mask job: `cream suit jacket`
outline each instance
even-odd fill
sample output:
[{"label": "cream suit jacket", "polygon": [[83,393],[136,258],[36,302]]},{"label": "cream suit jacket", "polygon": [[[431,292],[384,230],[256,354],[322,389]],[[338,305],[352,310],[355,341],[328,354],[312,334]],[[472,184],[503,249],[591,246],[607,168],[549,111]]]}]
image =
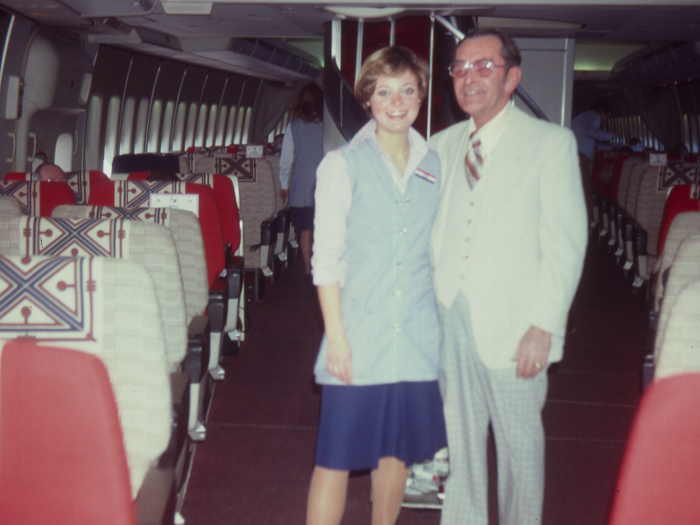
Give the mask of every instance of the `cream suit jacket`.
[{"label": "cream suit jacket", "polygon": [[[570,130],[534,118],[513,106],[509,114],[505,130],[489,159],[485,163],[481,178],[474,190],[467,189],[470,199],[481,184],[475,219],[464,225],[465,237],[469,238],[467,260],[440,261],[443,243],[464,241],[445,238],[445,227],[450,218],[449,195],[457,177],[465,177],[464,156],[466,152],[468,121],[456,124],[433,137],[429,143],[441,159],[443,175],[440,206],[431,238],[431,252],[438,301],[449,308],[460,289],[468,299],[477,351],[485,365],[492,369],[516,367],[512,359],[523,336],[532,325],[553,334],[549,362],[559,361],[562,357],[567,317],[581,275],[587,240],[587,218],[581,182],[575,138]],[[455,272],[462,272],[459,281],[453,283]]]}]

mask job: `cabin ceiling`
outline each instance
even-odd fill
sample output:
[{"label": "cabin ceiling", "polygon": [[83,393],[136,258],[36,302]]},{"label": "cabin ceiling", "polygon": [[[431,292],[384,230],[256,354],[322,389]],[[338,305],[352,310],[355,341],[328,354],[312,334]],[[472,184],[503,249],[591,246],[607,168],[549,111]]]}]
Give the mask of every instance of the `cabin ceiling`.
[{"label": "cabin ceiling", "polygon": [[500,25],[516,36],[561,36],[576,38],[578,42],[596,42],[595,52],[605,56],[608,43],[610,54],[617,56],[627,51],[622,43],[635,50],[648,44],[696,40],[700,34],[700,7],[696,0],[650,0],[642,1],[622,0],[607,2],[595,0],[573,2],[569,1],[540,0],[536,3],[524,1],[471,1],[467,5],[458,1],[434,2],[410,0],[380,4],[361,0],[338,0],[334,2],[270,1],[245,2],[237,1],[167,0],[0,0],[0,4],[45,26],[56,27],[82,35],[96,43],[107,43],[162,56],[242,73],[254,73],[278,80],[294,80],[305,77],[274,65],[262,66],[249,57],[238,57],[230,49],[233,38],[255,38],[278,42],[283,49],[306,61],[320,65],[319,54],[322,47],[317,41],[324,35],[324,24],[338,16],[329,9],[371,9],[381,16],[383,7],[401,11],[394,17],[434,14],[445,16],[476,16],[482,25]]}]

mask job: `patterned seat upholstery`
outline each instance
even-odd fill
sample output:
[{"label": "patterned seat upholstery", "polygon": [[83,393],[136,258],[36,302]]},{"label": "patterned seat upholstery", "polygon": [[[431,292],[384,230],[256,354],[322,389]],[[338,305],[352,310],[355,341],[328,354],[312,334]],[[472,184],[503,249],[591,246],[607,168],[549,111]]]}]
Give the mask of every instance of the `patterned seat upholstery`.
[{"label": "patterned seat upholstery", "polygon": [[650,525],[664,523],[679,525],[692,525],[697,523],[700,512],[700,498],[696,497],[700,489],[700,448],[697,443],[697,437],[700,433],[700,420],[697,416],[698,402],[700,395],[700,373],[687,373],[655,381],[644,395],[639,406],[627,445],[616,488],[609,525]]},{"label": "patterned seat upholstery", "polygon": [[[244,269],[244,260],[231,256],[240,248],[242,224],[233,183],[229,178],[219,174],[209,175],[180,174],[178,175],[187,188],[197,185],[202,185],[211,189],[216,200],[222,234],[226,248],[225,262],[229,287],[229,304],[227,310],[227,317],[224,330],[232,335],[235,330],[234,340],[242,341],[244,332],[237,330],[239,320],[239,305],[245,304],[244,289],[242,284]],[[150,172],[136,172],[128,175],[128,181],[144,181]],[[245,322],[242,314],[240,318],[241,325]],[[239,284],[233,287],[234,282]],[[219,371],[223,374],[223,370]]]},{"label": "patterned seat upholstery", "polygon": [[682,184],[673,187],[668,195],[664,209],[661,226],[659,232],[658,249],[659,253],[663,253],[666,238],[674,218],[680,213],[691,211],[700,211],[700,193],[698,185],[693,185]]},{"label": "patterned seat upholstery", "polygon": [[0,253],[5,255],[31,256],[36,255],[67,256],[96,256],[130,260],[143,266],[149,273],[154,282],[159,306],[163,317],[163,327],[170,372],[174,372],[179,368],[187,350],[187,336],[183,288],[174,242],[169,231],[160,225],[125,220],[84,220],[52,219],[40,217],[21,217],[4,220],[0,225]]},{"label": "patterned seat upholstery", "polygon": [[4,340],[30,340],[36,344],[75,349],[96,355],[104,362],[113,386],[123,432],[133,496],[137,494],[151,465],[166,449],[171,433],[171,394],[164,337],[154,284],[147,271],[135,263],[98,257],[0,257],[0,337]]},{"label": "patterned seat upholstery", "polygon": [[[686,237],[681,243],[671,266],[667,282],[664,288],[663,303],[661,307],[654,348],[654,363],[658,364],[659,355],[672,312],[676,312],[675,304],[682,289],[689,283],[700,280],[700,233]],[[694,325],[697,329],[697,319]]]},{"label": "patterned seat upholstery", "polygon": [[658,279],[655,294],[654,308],[658,312],[660,309],[660,304],[665,294],[665,288],[667,277],[667,273],[675,258],[681,243],[688,237],[700,232],[700,211],[694,212],[683,212],[676,215],[673,219],[666,238],[663,251],[657,262],[655,269]]},{"label": "patterned seat upholstery", "polygon": [[23,214],[37,216],[50,217],[53,210],[56,206],[63,205],[75,204],[75,198],[73,193],[68,185],[60,182],[32,181],[19,181],[5,180],[0,183],[0,196],[9,196],[15,198],[19,203]]},{"label": "patterned seat upholstery", "polygon": [[218,276],[225,268],[224,242],[218,210],[218,206],[212,188],[199,184],[193,184],[166,182],[124,181],[111,181],[94,188],[90,195],[88,205],[131,208],[148,208],[150,194],[173,194],[186,193],[199,195],[199,221],[201,226],[207,262],[208,286],[212,288]]},{"label": "patterned seat upholstery", "polygon": [[9,217],[19,216],[23,215],[21,206],[17,200],[9,196],[0,196],[0,218]]},{"label": "patterned seat upholstery", "polygon": [[[75,203],[80,204],[86,204],[89,198],[90,188],[96,184],[109,181],[109,177],[103,172],[96,170],[82,171],[67,172],[66,175],[67,182],[74,194],[75,198]],[[13,172],[6,174],[5,181],[31,181],[31,172]]]},{"label": "patterned seat upholstery", "polygon": [[623,162],[617,188],[617,192],[612,195],[616,198],[616,202],[625,209],[626,200],[632,171],[634,167],[645,162],[644,159],[637,157],[633,157]]},{"label": "patterned seat upholstery", "polygon": [[[227,177],[216,174],[212,175],[206,174],[178,174],[180,180],[188,184],[202,184],[213,189],[219,212],[224,243],[232,246],[231,254],[239,248],[241,238],[239,210],[232,181]],[[133,172],[128,175],[127,180],[132,181],[145,181],[150,172],[144,171],[142,172]]]},{"label": "patterned seat upholstery", "polygon": [[169,229],[173,237],[176,249],[182,277],[188,325],[194,316],[205,314],[208,299],[206,260],[201,230],[197,217],[190,212],[184,210],[164,208],[121,208],[101,206],[59,206],[54,211],[52,217],[58,219],[104,219],[108,220],[123,219],[135,220],[162,225]]},{"label": "patterned seat upholstery", "polygon": [[136,515],[130,487],[129,472],[117,405],[106,367],[100,359],[88,353],[61,348],[40,346],[26,342],[7,342],[0,352],[0,462],[0,503],[4,522],[28,525],[83,523],[111,525],[136,525]]},{"label": "patterned seat upholstery", "polygon": [[698,333],[698,326],[700,322],[700,280],[696,279],[685,285],[678,294],[671,309],[663,337],[659,343],[660,345],[654,379],[656,380],[676,374],[691,372],[700,372],[700,337]]}]

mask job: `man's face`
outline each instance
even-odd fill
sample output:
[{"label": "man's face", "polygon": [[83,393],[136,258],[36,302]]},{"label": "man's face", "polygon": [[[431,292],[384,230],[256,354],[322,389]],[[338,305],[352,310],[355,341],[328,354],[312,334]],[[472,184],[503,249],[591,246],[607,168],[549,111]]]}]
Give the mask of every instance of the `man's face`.
[{"label": "man's face", "polygon": [[454,78],[454,87],[457,100],[462,110],[469,114],[474,120],[478,129],[495,117],[508,102],[520,79],[521,72],[519,67],[504,68],[505,62],[501,55],[502,45],[499,39],[494,36],[484,36],[467,40],[459,46],[456,54],[455,61],[473,63],[480,60],[491,60],[495,66],[488,77],[481,77],[476,74],[473,68],[468,69],[466,75],[461,78]]}]

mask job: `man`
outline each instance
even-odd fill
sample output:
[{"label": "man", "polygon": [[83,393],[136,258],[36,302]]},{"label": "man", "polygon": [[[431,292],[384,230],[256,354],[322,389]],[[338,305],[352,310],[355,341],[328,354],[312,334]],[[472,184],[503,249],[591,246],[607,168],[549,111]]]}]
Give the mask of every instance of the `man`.
[{"label": "man", "polygon": [[596,141],[609,141],[621,135],[617,132],[613,133],[599,129],[605,123],[613,112],[609,103],[602,98],[593,103],[590,110],[580,114],[571,121],[571,128],[575,135],[578,149],[581,175],[587,207],[590,215],[592,207],[592,201],[591,170],[595,152]]},{"label": "man", "polygon": [[548,363],[561,360],[567,315],[581,274],[587,237],[586,217],[573,134],[564,128],[532,118],[509,102],[521,76],[520,53],[512,39],[498,31],[484,30],[467,37],[459,46],[450,69],[459,106],[472,117],[434,136],[431,143],[441,157],[443,178],[440,205],[431,241],[436,293],[444,336],[442,378],[450,460],[441,524],[487,525],[487,439],[489,422],[492,426],[497,448],[499,515],[500,525],[541,524],[544,485],[544,434],[540,415],[546,398]]},{"label": "man", "polygon": [[32,180],[37,181],[42,181],[61,182],[66,183],[67,179],[62,169],[58,166],[52,163],[44,162],[38,167],[32,175]]}]

